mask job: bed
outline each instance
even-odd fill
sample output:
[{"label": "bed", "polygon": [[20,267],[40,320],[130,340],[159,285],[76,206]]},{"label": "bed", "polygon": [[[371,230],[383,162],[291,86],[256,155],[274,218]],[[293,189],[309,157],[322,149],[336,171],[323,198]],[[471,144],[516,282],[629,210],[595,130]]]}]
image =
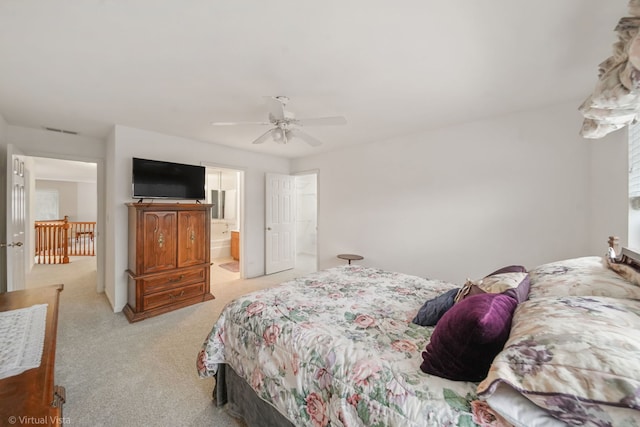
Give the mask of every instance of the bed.
[{"label": "bed", "polygon": [[[251,426],[534,426],[577,425],[640,427],[640,284],[628,262],[607,261],[608,257],[586,257],[546,264],[527,271],[510,266],[463,285],[354,265],[335,267],[241,297],[227,304],[196,357],[200,377],[215,376],[214,400]],[[436,326],[424,326],[414,323],[427,305],[454,296],[461,299],[439,312]],[[467,321],[468,316],[475,316],[475,324]]]}]

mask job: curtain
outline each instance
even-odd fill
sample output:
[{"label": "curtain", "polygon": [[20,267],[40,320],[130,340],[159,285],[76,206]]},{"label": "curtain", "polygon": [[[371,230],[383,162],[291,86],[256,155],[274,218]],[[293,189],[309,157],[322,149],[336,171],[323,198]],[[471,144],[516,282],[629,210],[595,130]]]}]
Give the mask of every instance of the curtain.
[{"label": "curtain", "polygon": [[585,116],[580,134],[586,138],[600,138],[631,123],[635,123],[640,116],[640,0],[630,0],[628,9],[631,16],[621,18],[615,29],[619,39],[613,46],[613,54],[599,65],[598,81],[593,92],[582,104],[578,110]]}]

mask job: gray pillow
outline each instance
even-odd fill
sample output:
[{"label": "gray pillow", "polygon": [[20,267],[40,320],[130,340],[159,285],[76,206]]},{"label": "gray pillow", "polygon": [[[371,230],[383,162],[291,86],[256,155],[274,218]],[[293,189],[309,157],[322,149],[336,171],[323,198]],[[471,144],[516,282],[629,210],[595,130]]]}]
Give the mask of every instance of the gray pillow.
[{"label": "gray pillow", "polygon": [[425,302],[412,321],[412,323],[424,326],[432,326],[436,325],[438,321],[454,304],[455,297],[459,290],[459,288],[449,290],[445,293]]}]

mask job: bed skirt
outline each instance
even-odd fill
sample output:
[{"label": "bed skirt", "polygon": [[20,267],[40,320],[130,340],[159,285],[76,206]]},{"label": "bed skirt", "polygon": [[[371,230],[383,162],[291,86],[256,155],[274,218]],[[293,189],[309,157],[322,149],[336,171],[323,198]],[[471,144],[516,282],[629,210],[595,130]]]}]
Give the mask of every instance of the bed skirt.
[{"label": "bed skirt", "polygon": [[233,417],[243,419],[249,427],[287,427],[295,426],[271,405],[260,398],[246,381],[239,376],[228,364],[219,364],[216,376],[216,383],[214,387],[213,394],[214,402],[219,408],[226,404],[226,411]]}]

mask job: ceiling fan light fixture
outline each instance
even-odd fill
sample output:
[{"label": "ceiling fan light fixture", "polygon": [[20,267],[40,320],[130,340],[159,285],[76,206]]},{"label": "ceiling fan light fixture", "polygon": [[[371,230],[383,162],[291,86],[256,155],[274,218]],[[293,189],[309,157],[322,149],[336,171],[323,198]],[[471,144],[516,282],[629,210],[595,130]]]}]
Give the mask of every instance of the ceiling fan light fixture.
[{"label": "ceiling fan light fixture", "polygon": [[348,123],[345,118],[341,116],[319,117],[314,117],[302,119],[296,119],[293,113],[285,110],[285,106],[288,102],[289,98],[282,96],[271,96],[266,97],[268,112],[268,122],[213,122],[212,125],[217,126],[224,126],[248,124],[255,125],[269,125],[274,127],[265,132],[253,141],[252,144],[261,144],[270,139],[279,144],[287,144],[293,139],[299,139],[314,147],[320,146],[323,142],[298,128],[300,127],[309,126],[344,125]]},{"label": "ceiling fan light fixture", "polygon": [[272,132],[272,139],[273,137],[274,141],[279,142],[283,140],[284,136],[283,131],[279,128],[274,128]]}]

